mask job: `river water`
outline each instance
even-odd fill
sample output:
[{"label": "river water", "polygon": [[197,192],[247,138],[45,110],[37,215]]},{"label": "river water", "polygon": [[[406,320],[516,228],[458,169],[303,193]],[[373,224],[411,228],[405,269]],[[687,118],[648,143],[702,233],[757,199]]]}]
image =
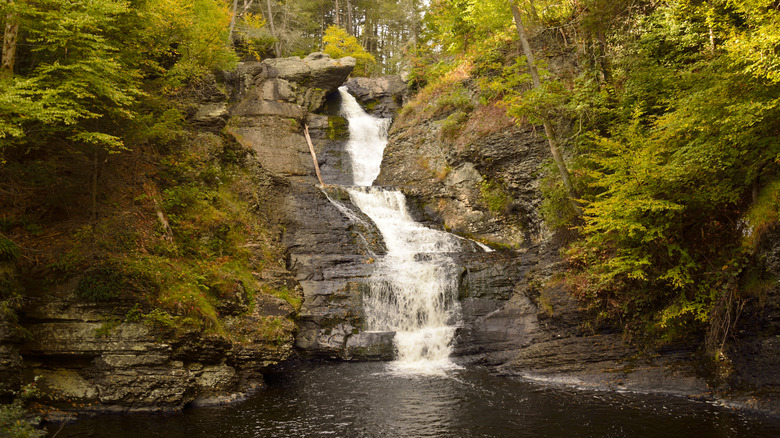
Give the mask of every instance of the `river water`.
[{"label": "river water", "polygon": [[364,437],[368,438],[433,437],[654,437],[662,438],[685,437],[780,437],[780,420],[754,416],[729,409],[684,399],[648,395],[592,392],[538,385],[493,375],[480,368],[467,367],[449,372],[447,377],[403,376],[391,370],[387,363],[369,363],[328,363],[291,365],[267,377],[268,386],[244,402],[234,406],[189,408],[178,414],[133,415],[108,414],[82,420],[65,426],[57,437],[168,438],[262,437]]},{"label": "river water", "polygon": [[[704,403],[678,398],[634,394],[602,393],[533,384],[507,377],[498,377],[478,367],[459,365],[450,358],[452,337],[460,321],[455,278],[457,269],[449,254],[461,251],[484,251],[488,248],[450,234],[420,226],[407,212],[404,195],[396,190],[370,186],[379,172],[389,121],[370,117],[345,90],[341,89],[343,110],[349,122],[351,141],[345,146],[350,156],[354,186],[347,187],[352,203],[370,217],[383,236],[388,254],[378,257],[370,282],[370,293],[364,299],[367,331],[395,332],[396,361],[385,363],[309,363],[287,364],[266,377],[268,386],[240,404],[232,406],[190,408],[179,414],[135,415],[103,415],[64,425],[57,437],[154,437],[177,438],[224,437],[551,437],[780,437],[780,419],[753,416]],[[335,204],[350,220],[363,221],[343,205]],[[51,425],[52,433],[60,427]]]}]

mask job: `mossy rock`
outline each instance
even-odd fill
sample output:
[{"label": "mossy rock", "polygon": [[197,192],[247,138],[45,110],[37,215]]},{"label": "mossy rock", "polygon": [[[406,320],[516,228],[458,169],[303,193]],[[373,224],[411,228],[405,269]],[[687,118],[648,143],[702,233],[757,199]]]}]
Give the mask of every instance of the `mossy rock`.
[{"label": "mossy rock", "polygon": [[347,140],[349,136],[348,125],[347,120],[340,116],[329,116],[328,119],[327,138],[332,141]]}]

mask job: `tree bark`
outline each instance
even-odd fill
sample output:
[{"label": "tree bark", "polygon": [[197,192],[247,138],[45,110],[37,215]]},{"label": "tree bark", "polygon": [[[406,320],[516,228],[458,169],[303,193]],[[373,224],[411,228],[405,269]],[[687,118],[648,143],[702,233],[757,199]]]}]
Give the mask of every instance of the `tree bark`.
[{"label": "tree bark", "polygon": [[[267,5],[268,21],[270,26],[272,38],[277,38],[274,22],[272,5],[271,0],[266,0]],[[280,57],[280,46],[277,40],[273,45],[276,57]]]},{"label": "tree bark", "polygon": [[323,182],[317,158],[312,142],[309,132],[308,124],[304,124],[304,130],[305,138],[307,142],[313,162],[314,167],[315,169],[316,175],[321,186],[325,186],[324,182]]},{"label": "tree bark", "polygon": [[340,22],[340,7],[339,0],[335,0],[335,9],[334,16],[335,24],[337,27],[341,27]]},{"label": "tree bark", "polygon": [[352,5],[350,0],[346,0],[347,18],[346,16],[347,21],[346,25],[347,25],[346,29],[349,35],[350,35],[354,36],[353,27]]},{"label": "tree bark", "polygon": [[[16,58],[16,52],[19,24],[19,20],[18,13],[13,10],[6,15],[6,24],[4,32],[2,55],[2,62],[0,65],[0,78],[8,78],[12,77]],[[9,5],[13,5],[13,0],[9,0]]]},{"label": "tree bark", "polygon": [[[581,215],[581,209],[576,200],[578,196],[571,183],[570,176],[564,160],[560,150],[558,141],[552,125],[545,116],[543,124],[553,159],[558,169],[563,184],[569,195],[569,200],[577,215]],[[518,35],[525,55],[527,60],[529,70],[533,83],[535,89],[541,87],[541,81],[531,48],[525,33],[525,29],[522,21],[522,17],[516,3],[512,2],[511,7],[515,22]]]},{"label": "tree bark", "polygon": [[91,200],[92,206],[91,218],[93,229],[97,223],[97,198],[98,176],[98,149],[99,148],[95,147],[93,158],[93,171]]},{"label": "tree bark", "polygon": [[233,47],[233,35],[237,18],[238,13],[237,8],[238,10],[238,0],[233,0],[232,11],[231,21],[230,21],[228,37],[228,44]]}]

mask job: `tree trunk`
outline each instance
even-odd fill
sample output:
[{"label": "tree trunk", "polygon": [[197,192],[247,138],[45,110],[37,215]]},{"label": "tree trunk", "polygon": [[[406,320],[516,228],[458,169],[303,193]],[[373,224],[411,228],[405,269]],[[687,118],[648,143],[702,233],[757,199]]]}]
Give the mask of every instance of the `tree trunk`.
[{"label": "tree trunk", "polygon": [[[6,24],[4,32],[4,36],[2,54],[2,62],[0,65],[0,79],[5,78],[9,78],[13,76],[13,71],[16,58],[16,50],[19,25],[19,20],[18,13],[13,10],[6,15]],[[9,5],[13,5],[13,0],[9,0]]]},{"label": "tree trunk", "polygon": [[350,35],[354,36],[353,25],[352,7],[351,2],[350,0],[346,0],[347,17],[346,29],[349,35]]},{"label": "tree trunk", "polygon": [[93,230],[97,223],[97,199],[98,177],[99,164],[98,161],[98,147],[95,147],[93,158],[93,168],[91,198],[92,208],[91,215],[91,219]]},{"label": "tree trunk", "polygon": [[232,11],[231,21],[230,21],[228,37],[228,44],[233,47],[233,34],[238,13],[238,0],[233,0]]},{"label": "tree trunk", "polygon": [[308,124],[304,124],[304,130],[305,138],[307,142],[312,158],[315,171],[317,178],[321,186],[325,186],[324,182],[323,182],[319,166],[318,161],[313,145],[309,132]]},{"label": "tree trunk", "polygon": [[[569,195],[569,200],[571,205],[577,214],[581,215],[581,210],[576,200],[578,197],[571,183],[569,173],[560,150],[555,132],[551,123],[545,118],[543,124],[553,159],[559,171],[563,184]],[[534,88],[540,88],[541,84],[540,77],[538,72],[530,45],[526,36],[521,14],[515,2],[512,2],[511,6],[516,25],[517,32],[527,61]]]},{"label": "tree trunk", "polygon": [[335,24],[337,27],[341,27],[340,22],[340,7],[339,0],[335,0],[335,9],[334,16]]},{"label": "tree trunk", "polygon": [[709,40],[710,46],[710,52],[711,56],[715,56],[716,47],[714,31],[714,20],[715,12],[711,0],[708,0],[707,3],[709,9],[708,9],[706,21],[708,25]]},{"label": "tree trunk", "polygon": [[[277,38],[274,22],[272,5],[271,0],[266,0],[267,5],[268,21],[270,26],[272,38]],[[276,57],[280,57],[280,46],[278,41],[273,43],[274,50]]]}]

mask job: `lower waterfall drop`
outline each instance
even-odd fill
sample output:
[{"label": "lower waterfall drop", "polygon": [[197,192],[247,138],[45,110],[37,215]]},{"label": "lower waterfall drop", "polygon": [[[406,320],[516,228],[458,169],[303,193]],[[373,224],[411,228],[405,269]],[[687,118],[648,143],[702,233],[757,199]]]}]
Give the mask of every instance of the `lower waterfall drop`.
[{"label": "lower waterfall drop", "polygon": [[352,165],[355,187],[346,188],[353,203],[376,224],[384,239],[388,252],[376,262],[376,267],[370,279],[370,291],[364,299],[365,327],[366,331],[395,331],[394,341],[397,357],[391,364],[391,371],[404,374],[444,375],[446,370],[460,368],[449,359],[455,333],[460,317],[460,308],[457,298],[457,268],[449,253],[480,250],[477,244],[448,233],[427,228],[414,221],[407,210],[405,197],[400,191],[370,186],[379,173],[383,150],[387,142],[387,119],[379,119],[368,115],[351,95],[342,86],[342,113],[349,122],[350,141],[347,146]]},{"label": "lower waterfall drop", "polygon": [[400,191],[377,188],[353,188],[348,190],[353,203],[374,221],[384,238],[388,252],[377,264],[370,281],[370,292],[364,301],[367,330],[396,331],[394,342],[398,359],[392,363],[392,370],[402,373],[425,374],[442,374],[445,370],[457,367],[449,359],[460,310],[457,299],[457,268],[447,253],[463,250],[463,244],[461,240],[447,233],[426,228],[414,221],[406,210],[405,197]]}]

